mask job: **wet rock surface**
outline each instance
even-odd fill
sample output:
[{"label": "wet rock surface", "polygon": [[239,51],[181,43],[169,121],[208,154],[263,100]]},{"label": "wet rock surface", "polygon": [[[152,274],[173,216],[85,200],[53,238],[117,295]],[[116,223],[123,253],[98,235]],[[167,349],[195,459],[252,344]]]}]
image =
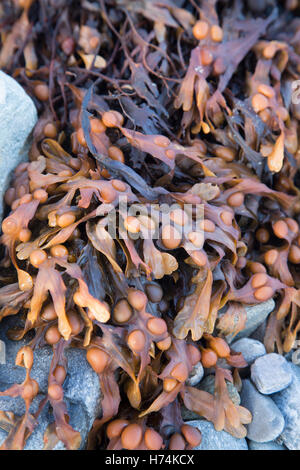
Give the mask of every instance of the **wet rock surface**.
[{"label": "wet rock surface", "polygon": [[28,159],[28,153],[31,135],[33,128],[37,121],[37,112],[34,103],[19,84],[12,78],[0,70],[0,221],[2,220],[3,206],[3,197],[10,179],[10,175],[12,171],[20,162]]},{"label": "wet rock surface", "polygon": [[290,364],[292,376],[292,381],[289,387],[271,396],[283,415],[285,420],[285,427],[280,437],[287,448],[291,450],[300,450],[300,368],[298,365]]},{"label": "wet rock surface", "polygon": [[[85,351],[73,348],[65,350],[68,363],[68,373],[63,386],[65,399],[70,417],[70,425],[81,434],[82,439],[80,448],[84,448],[88,433],[95,418],[101,414],[101,394],[98,377],[86,360]],[[1,322],[0,337],[6,344],[6,364],[0,364],[0,390],[3,391],[13,384],[22,382],[25,377],[25,369],[15,365],[15,360],[18,350],[28,342],[28,338],[20,341],[11,341],[7,339],[6,334],[7,329],[14,327],[18,321],[17,317],[8,317]],[[51,348],[47,346],[34,351],[34,364],[32,370],[31,377],[39,383],[39,393],[33,402],[30,412],[36,412],[39,403],[44,397],[47,391],[48,377],[52,354]],[[25,449],[43,449],[43,435],[48,425],[53,419],[49,405],[46,405],[39,419],[39,424],[27,441]],[[4,411],[11,411],[17,415],[22,415],[25,411],[24,401],[20,398],[0,397],[0,409]],[[0,442],[3,442],[7,434],[1,430],[0,437]],[[60,441],[54,449],[65,449],[64,445]]]},{"label": "wet rock surface", "polygon": [[257,442],[249,440],[248,439],[248,444],[249,450],[272,450],[270,451],[276,450],[280,451],[284,450],[288,450],[287,449],[284,445],[280,444],[275,441],[273,441],[262,443]]},{"label": "wet rock surface", "polygon": [[247,437],[253,441],[260,442],[267,442],[276,439],[282,432],[285,424],[283,416],[279,409],[270,397],[260,394],[249,380],[244,380],[241,393],[241,405],[248,409],[252,415],[252,422],[246,426],[247,428]]},{"label": "wet rock surface", "polygon": [[189,421],[186,423],[200,430],[202,434],[202,441],[200,445],[193,450],[248,450],[246,439],[239,439],[232,436],[228,433],[224,431],[216,431],[212,423],[205,420],[201,420],[197,421]]}]

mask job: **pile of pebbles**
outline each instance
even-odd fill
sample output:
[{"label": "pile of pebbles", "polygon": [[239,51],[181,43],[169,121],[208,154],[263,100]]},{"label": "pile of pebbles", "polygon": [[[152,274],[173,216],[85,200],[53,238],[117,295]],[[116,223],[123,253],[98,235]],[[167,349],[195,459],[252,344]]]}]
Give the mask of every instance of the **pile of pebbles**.
[{"label": "pile of pebbles", "polygon": [[[216,432],[212,424],[185,409],[183,413],[188,422],[202,431],[203,439],[198,449],[209,450],[300,450],[300,367],[297,359],[298,355],[296,351],[285,357],[275,353],[267,354],[262,342],[250,337],[244,337],[232,343],[230,348],[242,353],[248,364],[247,368],[239,370],[242,380],[242,388],[239,393],[232,383],[228,383],[228,390],[233,402],[247,408],[252,413],[252,422],[247,426],[247,439],[237,439],[225,432]],[[198,383],[194,372],[189,379],[191,385],[210,393],[214,392],[214,375],[208,375],[204,377],[202,371],[202,377],[198,374]]]}]

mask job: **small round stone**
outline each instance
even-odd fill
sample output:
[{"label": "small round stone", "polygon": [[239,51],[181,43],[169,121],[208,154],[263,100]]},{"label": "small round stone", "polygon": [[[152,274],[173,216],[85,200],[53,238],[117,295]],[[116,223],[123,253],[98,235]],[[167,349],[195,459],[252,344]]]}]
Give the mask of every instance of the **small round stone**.
[{"label": "small round stone", "polygon": [[278,392],[288,387],[292,380],[292,375],[289,363],[287,361],[281,354],[271,353],[256,359],[251,368],[251,379],[260,393],[267,395]]}]

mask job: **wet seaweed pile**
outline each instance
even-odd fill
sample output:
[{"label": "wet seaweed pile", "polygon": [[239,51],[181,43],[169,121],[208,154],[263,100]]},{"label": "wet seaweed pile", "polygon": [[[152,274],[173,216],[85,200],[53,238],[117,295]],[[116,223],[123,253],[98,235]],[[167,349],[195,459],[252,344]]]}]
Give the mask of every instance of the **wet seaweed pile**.
[{"label": "wet seaweed pile", "polygon": [[[11,330],[8,335],[18,341],[30,332],[35,336],[17,353],[16,364],[26,368],[26,380],[0,394],[23,398],[27,410],[22,418],[1,413],[1,420],[11,429],[2,449],[21,449],[34,429],[43,407],[50,401],[54,419],[44,435],[47,448],[61,440],[69,450],[80,446],[80,434],[69,425],[63,387],[67,372],[66,347],[84,348],[89,364],[98,375],[102,392],[102,414],[94,423],[88,442],[89,449],[191,449],[201,442],[200,431],[183,423],[181,404],[235,436],[242,438],[252,417],[248,410],[231,402],[225,382],[230,381],[240,388],[239,369],[247,365],[241,354],[231,349],[224,337],[244,330],[246,319],[245,305],[254,305],[274,297],[276,309],[269,315],[265,338],[266,350],[282,353],[290,351],[300,329],[300,282],[299,177],[298,124],[300,108],[296,95],[300,69],[298,1],[234,2],[181,0],[141,1],[4,0],[0,5],[0,68],[17,79],[34,101],[39,113],[28,162],[20,164],[15,170],[11,184],[5,195],[6,213],[2,223],[0,318],[21,313],[25,328]],[[53,350],[47,394],[36,414],[30,413],[30,405],[38,393],[38,384],[30,375],[35,353],[47,343]],[[215,395],[185,384],[193,368],[199,362],[215,374]],[[169,207],[167,223],[164,208]],[[234,369],[224,368],[224,361]]]}]

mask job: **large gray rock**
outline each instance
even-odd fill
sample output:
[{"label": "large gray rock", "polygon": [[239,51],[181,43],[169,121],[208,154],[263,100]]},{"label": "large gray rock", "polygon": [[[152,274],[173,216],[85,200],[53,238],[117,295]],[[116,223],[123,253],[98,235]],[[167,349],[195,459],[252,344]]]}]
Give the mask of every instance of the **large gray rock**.
[{"label": "large gray rock", "polygon": [[284,417],[285,421],[285,427],[280,437],[281,439],[288,449],[293,450],[300,450],[300,368],[298,365],[290,364],[292,375],[292,382],[289,387],[273,395],[272,398],[280,410]]},{"label": "large gray rock", "polygon": [[270,313],[274,310],[275,304],[274,299],[270,299],[265,302],[256,305],[250,306],[245,306],[247,317],[246,321],[245,328],[235,336],[231,335],[226,336],[226,340],[230,343],[238,339],[250,336],[264,321]]},{"label": "large gray rock", "polygon": [[[64,383],[64,395],[70,418],[70,423],[73,428],[81,433],[81,449],[85,446],[88,433],[95,419],[101,412],[101,394],[98,377],[86,360],[86,355],[84,351],[74,348],[66,349],[66,356],[68,363],[68,370],[66,379]],[[6,364],[0,366],[0,388],[2,392],[14,383],[21,383],[25,377],[25,369],[15,365],[16,354],[21,347],[27,344],[28,338],[17,342],[8,340],[5,333],[8,329],[16,326],[20,321],[18,317],[7,317],[0,323],[0,339],[6,342]],[[43,399],[47,391],[49,369],[52,357],[52,351],[50,347],[44,347],[35,351],[34,356],[34,363],[31,375],[39,384],[39,393],[33,402],[31,411],[35,412],[41,399]],[[26,449],[42,449],[44,432],[52,418],[48,404],[39,417],[38,425],[26,443]],[[25,410],[24,401],[20,398],[0,397],[0,410],[10,411],[21,416]],[[60,441],[54,449],[65,449],[64,445]],[[0,436],[1,444],[7,435],[1,431]]]},{"label": "large gray rock", "polygon": [[255,360],[251,367],[251,378],[259,392],[267,395],[278,392],[288,387],[292,380],[292,375],[290,365],[283,356],[275,353],[271,353],[260,357]]},{"label": "large gray rock", "polygon": [[249,450],[287,450],[287,449],[284,445],[280,444],[275,441],[266,442],[264,443],[260,443],[250,440],[248,440],[248,444]]},{"label": "large gray rock", "polygon": [[260,342],[254,339],[248,338],[241,338],[233,343],[231,346],[233,350],[237,352],[241,352],[246,362],[250,365],[258,358],[266,354],[266,350],[264,345]]},{"label": "large gray rock", "polygon": [[228,433],[224,431],[216,431],[213,424],[211,422],[204,420],[197,421],[189,421],[185,424],[188,424],[199,429],[202,434],[202,440],[201,444],[192,450],[248,450],[246,439],[239,439],[232,436]]},{"label": "large gray rock", "polygon": [[283,430],[285,422],[282,414],[271,398],[263,395],[258,392],[249,380],[243,380],[243,385],[241,393],[241,405],[248,409],[252,415],[252,421],[247,426],[247,437],[253,441],[260,442],[266,442],[274,440],[280,435]]},{"label": "large gray rock", "polygon": [[11,77],[0,71],[0,221],[2,217],[3,205],[3,196],[9,182],[11,171],[22,161],[27,159],[30,142],[31,133],[37,121],[37,112],[34,103],[21,86]]}]

